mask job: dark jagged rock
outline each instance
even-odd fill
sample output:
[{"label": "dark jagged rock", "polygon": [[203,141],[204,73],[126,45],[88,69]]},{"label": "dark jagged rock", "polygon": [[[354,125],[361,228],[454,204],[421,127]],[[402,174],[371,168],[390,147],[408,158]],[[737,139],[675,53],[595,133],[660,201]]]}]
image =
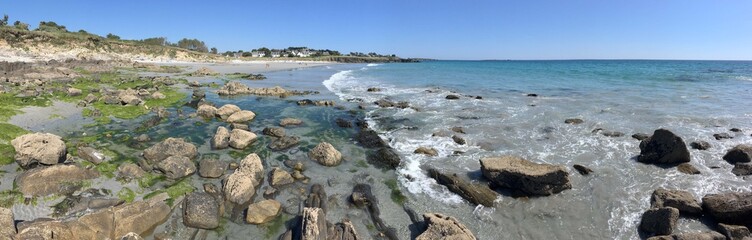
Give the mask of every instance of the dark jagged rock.
[{"label": "dark jagged rock", "polygon": [[648,210],[642,215],[642,219],[639,226],[640,230],[651,234],[660,235],[670,235],[677,226],[677,221],[679,217],[680,213],[676,208],[670,207],[666,207],[662,208],[655,208]]},{"label": "dark jagged rock", "polygon": [[281,137],[285,136],[285,129],[281,127],[267,127],[262,130],[262,133],[265,135],[276,137]]},{"label": "dark jagged rock", "polygon": [[731,225],[720,223],[719,225],[718,223],[718,228],[719,232],[723,234],[727,239],[732,240],[749,240],[752,236],[749,229],[745,226]]},{"label": "dark jagged rock", "polygon": [[484,176],[496,184],[500,186],[519,190],[527,194],[534,195],[551,195],[571,188],[568,173],[563,166],[547,164],[540,164],[531,162],[516,156],[504,156],[498,157],[484,158],[480,160],[481,170]]},{"label": "dark jagged rock", "polygon": [[637,159],[639,162],[657,164],[668,164],[688,162],[690,161],[690,154],[683,140],[670,131],[663,129],[657,129],[650,138],[643,140],[640,144],[640,154]]},{"label": "dark jagged rock", "polygon": [[379,92],[382,90],[379,88],[375,87],[371,87],[367,89],[367,92]]},{"label": "dark jagged rock", "polygon": [[719,133],[717,134],[713,134],[713,137],[717,140],[727,139],[731,139],[733,138],[730,134],[726,133]]},{"label": "dark jagged rock", "polygon": [[525,95],[528,97],[538,97],[538,94],[531,93],[529,94]]},{"label": "dark jagged rock", "polygon": [[429,156],[437,156],[438,154],[437,150],[433,148],[425,147],[420,147],[415,150],[414,151],[413,153],[419,154],[423,154]]},{"label": "dark jagged rock", "polygon": [[300,140],[301,139],[297,136],[285,136],[272,140],[268,147],[272,150],[275,151],[280,151],[288,149],[298,144]]},{"label": "dark jagged rock", "polygon": [[734,132],[743,132],[741,129],[737,128],[732,128],[730,129],[729,130],[729,131]]},{"label": "dark jagged rock", "polygon": [[736,163],[733,168],[731,172],[737,176],[743,176],[752,175],[752,163]]},{"label": "dark jagged rock", "polygon": [[702,150],[706,150],[710,148],[711,147],[709,143],[705,141],[697,141],[690,143],[690,145],[693,149]]},{"label": "dark jagged rock", "polygon": [[335,121],[335,122],[339,127],[346,128],[352,128],[352,126],[353,126],[351,122],[345,119],[341,118],[337,118]]},{"label": "dark jagged rock", "polygon": [[611,137],[620,137],[624,136],[624,133],[616,131],[603,131],[600,133],[604,136]]},{"label": "dark jagged rock", "polygon": [[360,131],[355,137],[356,141],[362,145],[363,147],[370,148],[376,148],[385,147],[386,145],[386,141],[385,143],[378,134],[374,131],[369,129],[367,129]]},{"label": "dark jagged rock", "polygon": [[733,193],[709,194],[702,198],[704,211],[720,223],[745,225],[752,224],[752,218],[748,217],[752,215],[752,192],[735,192]]},{"label": "dark jagged rock", "polygon": [[697,174],[701,174],[701,173],[696,167],[689,163],[682,163],[677,166],[677,169],[678,171],[683,173],[692,175]]},{"label": "dark jagged rock", "polygon": [[449,94],[451,95],[447,95],[445,98],[449,100],[456,100],[460,98],[458,95],[457,95]]},{"label": "dark jagged rock", "polygon": [[389,169],[396,169],[399,165],[401,161],[400,157],[392,148],[388,147],[382,147],[376,151],[371,153],[367,155],[367,160],[372,164],[378,167],[381,167]]},{"label": "dark jagged rock", "polygon": [[582,165],[576,164],[573,165],[573,166],[577,172],[581,174],[582,175],[588,175],[593,172],[593,170],[589,168]]},{"label": "dark jagged rock", "polygon": [[461,145],[467,144],[466,143],[465,139],[459,136],[455,135],[453,136],[452,137],[453,141],[458,144]]},{"label": "dark jagged rock", "polygon": [[465,134],[467,133],[465,132],[463,127],[453,127],[451,129],[453,132]]},{"label": "dark jagged rock", "polygon": [[566,124],[574,124],[572,125],[580,124],[584,122],[582,119],[576,118],[570,118],[572,119],[567,119],[563,122]]},{"label": "dark jagged rock", "polygon": [[752,161],[752,145],[746,144],[740,144],[731,149],[724,155],[723,159],[732,164],[741,163],[746,163]]},{"label": "dark jagged rock", "polygon": [[653,208],[672,207],[677,209],[683,214],[699,214],[702,212],[702,208],[700,204],[690,192],[678,190],[668,190],[660,188],[654,191],[651,197],[651,207]]},{"label": "dark jagged rock", "polygon": [[433,168],[428,170],[429,176],[434,179],[440,184],[446,186],[451,191],[459,195],[470,202],[476,205],[481,204],[488,207],[493,207],[496,196],[496,192],[492,190],[486,185],[482,184],[472,183],[456,175],[458,174],[443,173]]},{"label": "dark jagged rock", "polygon": [[385,235],[387,239],[394,240],[399,239],[396,234],[396,230],[386,225],[380,217],[380,213],[378,199],[373,195],[371,190],[371,186],[366,184],[358,184],[354,186],[352,196],[351,194],[351,199],[356,206],[360,208],[364,208],[369,215],[373,224],[377,230]]},{"label": "dark jagged rock", "polygon": [[724,240],[726,239],[722,234],[712,231],[707,232],[696,232],[679,234],[669,235],[657,236],[648,238],[647,240]]},{"label": "dark jagged rock", "polygon": [[631,137],[640,141],[644,140],[650,137],[650,135],[643,133],[636,133],[631,136]]},{"label": "dark jagged rock", "polygon": [[322,185],[318,184],[313,184],[310,189],[308,197],[305,201],[305,207],[314,208],[320,208],[326,213],[328,208],[327,207],[327,196]]}]

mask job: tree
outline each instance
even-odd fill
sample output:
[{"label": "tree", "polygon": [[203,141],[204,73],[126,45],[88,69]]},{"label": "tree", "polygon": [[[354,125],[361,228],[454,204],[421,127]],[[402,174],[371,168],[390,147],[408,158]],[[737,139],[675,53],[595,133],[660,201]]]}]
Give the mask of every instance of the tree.
[{"label": "tree", "polygon": [[211,53],[213,54],[217,54],[218,52],[217,48],[213,47],[211,49]]},{"label": "tree", "polygon": [[178,47],[187,49],[200,52],[208,52],[208,48],[206,46],[204,42],[197,39],[190,39],[184,38],[179,41],[178,41],[177,45]]},{"label": "tree", "polygon": [[120,40],[120,37],[111,33],[108,33],[106,36],[107,39],[118,40]]},{"label": "tree", "polygon": [[51,21],[49,22],[42,21],[41,23],[40,21],[38,28],[36,29],[37,31],[56,32],[68,32],[65,26],[61,25],[59,25],[56,23]]},{"label": "tree", "polygon": [[266,57],[271,57],[271,50],[265,47],[261,47],[263,48],[260,48],[256,51],[262,52],[264,53]]},{"label": "tree", "polygon": [[166,38],[162,37],[154,37],[152,38],[148,38],[140,40],[140,41],[144,43],[144,44],[153,45],[163,46],[167,44]]},{"label": "tree", "polygon": [[25,30],[29,31],[29,25],[25,23],[19,21],[15,21],[14,23],[14,27],[18,29]]},{"label": "tree", "polygon": [[0,19],[0,26],[6,26],[8,25],[8,21],[9,17],[6,13],[2,19],[1,21]]}]

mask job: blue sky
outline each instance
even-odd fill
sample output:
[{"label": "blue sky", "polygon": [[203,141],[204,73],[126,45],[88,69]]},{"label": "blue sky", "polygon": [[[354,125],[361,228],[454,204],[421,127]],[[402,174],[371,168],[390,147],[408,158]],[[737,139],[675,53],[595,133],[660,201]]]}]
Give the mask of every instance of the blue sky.
[{"label": "blue sky", "polygon": [[294,1],[278,0],[256,1],[145,1],[139,0],[117,1],[54,1],[0,0],[0,13],[9,14],[11,22],[18,20],[29,23],[35,28],[39,21],[54,21],[76,31],[82,29],[101,35],[112,32],[126,39],[138,39],[160,36],[176,41],[184,37],[197,38],[220,50],[248,50],[259,47],[282,48],[293,46],[334,49],[343,52],[355,51],[394,54],[405,57],[420,57],[444,59],[711,59],[752,60],[752,1],[742,0],[705,1],[655,0],[612,1],[594,0],[550,1],[486,1],[482,0],[452,1],[399,0],[377,1]]}]

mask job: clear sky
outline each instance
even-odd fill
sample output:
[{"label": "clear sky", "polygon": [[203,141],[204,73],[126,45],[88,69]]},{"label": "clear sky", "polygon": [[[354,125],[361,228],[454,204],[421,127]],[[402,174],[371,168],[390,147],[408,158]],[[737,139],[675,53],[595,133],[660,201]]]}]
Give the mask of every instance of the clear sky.
[{"label": "clear sky", "polygon": [[752,0],[636,0],[624,1],[590,0],[526,1],[460,0],[399,0],[367,1],[353,0],[319,1],[302,0],[230,1],[154,1],[136,0],[114,1],[72,1],[0,0],[0,13],[9,14],[11,22],[19,19],[35,28],[39,21],[55,21],[73,31],[82,29],[101,35],[112,32],[126,39],[137,39],[162,36],[174,42],[184,37],[197,38],[220,50],[248,50],[259,47],[282,48],[293,46],[334,49],[345,53],[353,51],[395,54],[405,57],[420,57],[444,59],[711,59],[752,60]]}]

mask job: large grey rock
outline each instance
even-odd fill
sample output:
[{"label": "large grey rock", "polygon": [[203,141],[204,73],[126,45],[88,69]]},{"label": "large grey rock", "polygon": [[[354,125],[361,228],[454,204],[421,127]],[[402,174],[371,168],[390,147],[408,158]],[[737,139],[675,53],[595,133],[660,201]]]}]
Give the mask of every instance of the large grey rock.
[{"label": "large grey rock", "polygon": [[187,142],[181,138],[168,138],[143,151],[143,155],[145,159],[149,162],[149,164],[155,165],[167,158],[171,156],[181,156],[186,157],[192,160],[198,155],[198,152],[196,146],[192,144]]},{"label": "large grey rock", "polygon": [[702,213],[702,207],[701,205],[690,192],[679,190],[670,190],[659,188],[654,191],[651,197],[651,208],[672,207],[678,209],[680,213],[687,214],[698,214]]},{"label": "large grey rock", "polygon": [[216,132],[213,138],[212,139],[212,147],[215,149],[225,149],[229,147],[230,135],[230,131],[226,128],[222,126],[221,126],[219,127],[218,127]]},{"label": "large grey rock", "polygon": [[227,104],[217,109],[216,114],[220,119],[225,120],[235,113],[241,111],[241,110],[238,106],[231,104]]},{"label": "large grey rock", "polygon": [[746,163],[752,161],[752,145],[748,144],[740,144],[731,149],[724,155],[723,159],[732,164],[741,163]]},{"label": "large grey rock", "polygon": [[238,129],[233,129],[230,134],[229,142],[229,146],[236,149],[243,149],[245,148],[255,141],[256,141],[257,137],[256,134],[253,133],[249,131]]},{"label": "large grey rock", "polygon": [[476,239],[472,232],[464,225],[457,220],[456,218],[438,213],[427,213],[423,215],[425,224],[427,224],[427,229],[415,239],[418,240],[451,239],[454,240],[474,240]]},{"label": "large grey rock", "polygon": [[272,220],[277,217],[280,212],[281,208],[281,204],[277,201],[273,200],[265,200],[249,205],[246,217],[246,221],[251,224],[263,224],[268,222]]},{"label": "large grey rock", "polygon": [[122,179],[128,181],[130,181],[134,179],[138,179],[144,176],[145,172],[142,168],[137,165],[133,163],[124,163],[119,166],[118,165],[117,174],[118,179]]},{"label": "large grey rock", "polygon": [[216,107],[206,104],[198,106],[197,112],[196,112],[198,116],[200,116],[204,118],[214,118],[217,113],[218,109]]},{"label": "large grey rock", "polygon": [[293,118],[285,118],[281,120],[280,121],[280,126],[284,127],[291,126],[295,126],[300,125],[303,123],[302,120]]},{"label": "large grey rock", "polygon": [[342,154],[337,150],[330,144],[326,142],[321,142],[315,147],[309,151],[308,156],[313,160],[324,166],[334,166],[339,165],[342,160]]},{"label": "large grey rock", "polygon": [[269,184],[274,187],[282,186],[285,185],[290,184],[294,182],[294,180],[290,174],[286,171],[279,168],[273,168],[270,174]]},{"label": "large grey rock", "polygon": [[227,122],[232,123],[245,123],[250,121],[254,119],[256,115],[255,114],[254,112],[246,110],[242,110],[237,112],[236,112],[229,116],[226,120]]},{"label": "large grey rock", "polygon": [[14,217],[13,213],[11,209],[5,208],[0,207],[0,239],[12,239],[12,237],[16,235],[16,230],[14,221]]},{"label": "large grey rock", "polygon": [[418,147],[414,152],[414,153],[419,154],[423,154],[429,156],[437,156],[438,154],[437,150],[433,148],[427,147]]},{"label": "large grey rock", "polygon": [[67,152],[65,144],[61,137],[48,133],[32,133],[22,135],[12,140],[11,144],[14,148],[16,153],[15,158],[16,162],[23,168],[28,168],[35,164],[53,165],[64,160]]},{"label": "large grey rock", "polygon": [[480,160],[482,174],[490,180],[500,186],[520,190],[526,194],[537,195],[551,195],[571,188],[568,172],[565,167],[559,165],[543,164],[534,163],[515,156],[503,156],[499,157],[484,158]]},{"label": "large grey rock", "polygon": [[221,177],[224,173],[227,167],[227,163],[226,163],[219,159],[215,158],[203,158],[199,163],[199,176],[207,178],[216,178]]},{"label": "large grey rock", "polygon": [[268,146],[271,150],[276,151],[280,151],[288,149],[293,147],[299,143],[300,139],[300,137],[296,136],[285,136],[272,140],[272,141]]},{"label": "large grey rock", "polygon": [[741,176],[752,175],[752,163],[736,163],[735,165],[734,163],[734,168],[732,169],[732,173],[738,176]]},{"label": "large grey rock", "polygon": [[77,150],[79,157],[95,164],[98,164],[104,161],[105,161],[105,155],[102,153],[91,147],[79,147]]},{"label": "large grey rock", "polygon": [[640,144],[640,154],[637,159],[639,162],[657,164],[669,164],[689,162],[690,160],[690,154],[684,141],[679,137],[670,131],[665,129],[657,129],[650,138],[643,140]]},{"label": "large grey rock", "polygon": [[472,183],[454,174],[443,173],[433,168],[428,170],[429,176],[436,180],[440,184],[446,186],[451,191],[459,195],[474,204],[481,204],[488,207],[493,207],[497,196],[496,192],[491,189],[485,184]]},{"label": "large grey rock", "polygon": [[88,169],[73,165],[54,165],[47,167],[40,167],[24,171],[15,178],[15,183],[18,187],[18,190],[26,196],[46,196],[52,194],[69,192],[71,193],[80,187],[79,183],[85,180],[92,179],[99,177],[99,173],[93,169]]},{"label": "large grey rock", "polygon": [[678,209],[671,207],[665,207],[663,208],[655,208],[648,210],[644,213],[643,213],[639,228],[643,231],[651,234],[660,235],[670,235],[676,227],[678,219],[680,214]]},{"label": "large grey rock", "polygon": [[186,226],[195,228],[208,229],[213,229],[218,227],[219,225],[220,216],[219,205],[213,196],[207,193],[201,192],[195,192],[187,195],[183,201],[183,221]]},{"label": "large grey rock", "polygon": [[261,160],[256,153],[252,153],[245,157],[240,163],[238,168],[230,175],[228,177],[224,184],[224,189],[225,198],[232,203],[241,204],[247,203],[255,194],[256,186],[261,183],[261,179],[264,169]]},{"label": "large grey rock", "polygon": [[190,158],[183,156],[170,156],[157,164],[157,168],[164,173],[167,178],[172,179],[177,179],[185,177],[190,175],[196,172],[196,166]]},{"label": "large grey rock", "polygon": [[733,225],[729,225],[721,223],[719,225],[718,223],[718,228],[719,232],[723,234],[727,239],[732,240],[752,240],[752,235],[747,227],[743,226]]},{"label": "large grey rock", "polygon": [[302,240],[322,240],[329,239],[327,236],[327,228],[326,217],[324,211],[320,208],[309,208],[307,207],[303,209],[301,227],[301,234]]},{"label": "large grey rock", "polygon": [[714,218],[718,223],[734,224],[745,225],[752,224],[752,198],[752,192],[733,192],[735,193],[708,194],[702,198],[703,208],[707,214]]},{"label": "large grey rock", "polygon": [[401,164],[401,159],[399,155],[390,147],[382,147],[374,152],[367,154],[367,160],[372,164],[378,167],[389,169],[395,169]]}]

